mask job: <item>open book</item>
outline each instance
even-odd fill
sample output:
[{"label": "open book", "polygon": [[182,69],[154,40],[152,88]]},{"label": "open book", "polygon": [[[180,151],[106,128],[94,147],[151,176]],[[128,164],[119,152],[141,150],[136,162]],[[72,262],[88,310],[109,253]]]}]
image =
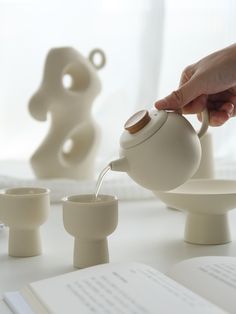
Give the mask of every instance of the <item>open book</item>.
[{"label": "open book", "polygon": [[25,287],[19,292],[9,292],[4,294],[4,299],[13,312],[19,314],[47,314],[51,313],[60,314],[73,314],[77,313],[86,314],[155,314],[159,313],[204,314],[236,313],[236,257],[200,257],[186,260],[175,265],[170,272],[166,275],[147,265],[136,263],[110,264],[100,265],[50,278],[32,283]]}]

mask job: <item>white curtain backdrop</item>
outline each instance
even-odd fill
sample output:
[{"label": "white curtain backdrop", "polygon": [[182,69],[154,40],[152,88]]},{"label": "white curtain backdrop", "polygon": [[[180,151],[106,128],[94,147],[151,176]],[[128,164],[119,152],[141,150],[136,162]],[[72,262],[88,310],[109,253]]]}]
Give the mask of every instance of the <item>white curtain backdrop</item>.
[{"label": "white curtain backdrop", "polygon": [[[28,112],[27,106],[29,98],[37,89],[41,80],[44,62],[48,50],[53,47],[72,46],[86,56],[95,46],[103,49],[107,57],[107,66],[99,72],[103,87],[102,92],[94,103],[93,110],[95,118],[102,128],[103,140],[98,156],[104,163],[118,154],[120,134],[125,120],[137,109],[152,107],[154,100],[167,94],[177,87],[180,75],[185,66],[194,62],[207,54],[230,44],[236,41],[236,3],[232,0],[127,0],[110,0],[68,1],[0,0],[0,114],[0,138],[1,142],[0,159],[28,159],[39,144],[47,132],[50,122],[41,123],[32,119]],[[224,126],[213,130],[215,155],[217,159],[236,160],[235,140],[236,136],[236,121],[233,119]],[[198,126],[197,118],[191,117],[193,124]]]}]

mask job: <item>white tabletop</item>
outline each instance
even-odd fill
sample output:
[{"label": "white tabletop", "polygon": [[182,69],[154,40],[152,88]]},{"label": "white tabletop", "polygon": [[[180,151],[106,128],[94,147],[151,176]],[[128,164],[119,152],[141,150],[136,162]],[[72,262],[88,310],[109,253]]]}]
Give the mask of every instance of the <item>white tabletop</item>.
[{"label": "white tabletop", "polygon": [[[213,255],[236,256],[236,210],[229,212],[232,242],[224,245],[194,245],[183,242],[185,216],[184,212],[168,209],[160,200],[154,199],[134,201],[119,201],[119,223],[117,228],[113,234],[109,237],[110,262],[124,262],[133,261],[142,262],[151,265],[163,272],[165,272],[176,262],[192,257],[208,255]],[[72,265],[73,247],[73,238],[64,230],[62,219],[62,208],[60,204],[51,206],[51,213],[48,220],[41,228],[41,232],[43,247],[43,255],[29,258],[14,258],[8,256],[8,228],[6,227],[0,230],[0,293],[7,291],[11,291],[18,290],[27,283],[75,270]],[[5,314],[10,312],[2,301],[0,304],[0,313]]]}]

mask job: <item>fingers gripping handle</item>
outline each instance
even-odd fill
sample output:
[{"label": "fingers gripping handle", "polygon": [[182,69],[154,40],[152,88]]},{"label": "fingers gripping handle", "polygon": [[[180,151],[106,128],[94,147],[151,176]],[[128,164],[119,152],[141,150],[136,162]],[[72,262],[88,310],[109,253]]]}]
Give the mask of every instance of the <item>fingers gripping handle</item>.
[{"label": "fingers gripping handle", "polygon": [[207,131],[209,124],[209,115],[208,110],[206,107],[202,113],[202,124],[200,129],[198,133],[198,137],[201,138]]}]

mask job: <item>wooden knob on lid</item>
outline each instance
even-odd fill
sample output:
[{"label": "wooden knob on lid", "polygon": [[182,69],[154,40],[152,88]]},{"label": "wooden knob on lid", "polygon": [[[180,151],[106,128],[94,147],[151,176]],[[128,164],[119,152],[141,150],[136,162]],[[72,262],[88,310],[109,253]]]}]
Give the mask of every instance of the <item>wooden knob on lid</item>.
[{"label": "wooden knob on lid", "polygon": [[140,130],[145,126],[147,125],[147,124],[151,119],[147,110],[142,110],[137,112],[127,120],[124,126],[125,130],[132,134],[136,133]]}]

